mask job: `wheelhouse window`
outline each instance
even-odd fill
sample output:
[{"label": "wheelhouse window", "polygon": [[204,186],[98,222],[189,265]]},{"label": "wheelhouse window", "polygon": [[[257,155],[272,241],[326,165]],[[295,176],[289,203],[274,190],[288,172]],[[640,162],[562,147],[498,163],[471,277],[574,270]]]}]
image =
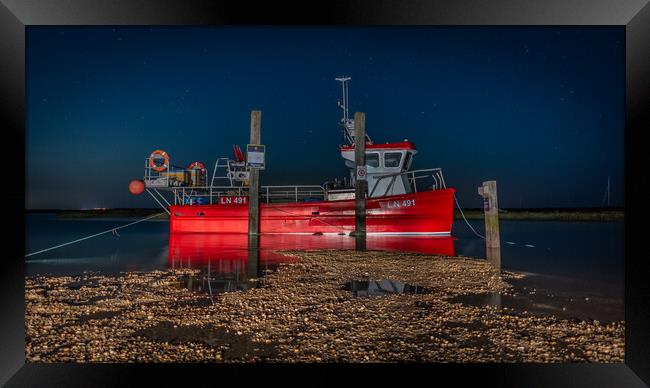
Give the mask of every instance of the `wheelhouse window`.
[{"label": "wheelhouse window", "polygon": [[398,152],[386,152],[384,156],[384,166],[387,168],[396,167],[400,167],[401,157],[402,159],[402,153]]},{"label": "wheelhouse window", "polygon": [[366,153],[366,166],[375,168],[379,167],[379,153],[373,152],[371,153]]}]

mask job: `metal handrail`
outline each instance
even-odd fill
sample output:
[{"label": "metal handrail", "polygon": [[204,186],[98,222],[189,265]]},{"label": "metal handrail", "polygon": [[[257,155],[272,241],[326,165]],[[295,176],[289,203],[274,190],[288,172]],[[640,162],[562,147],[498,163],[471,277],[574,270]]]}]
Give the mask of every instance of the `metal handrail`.
[{"label": "metal handrail", "polygon": [[[188,186],[184,187],[172,187],[166,188],[173,192],[175,203],[180,203],[184,204],[193,198],[204,197],[208,197],[210,204],[214,203],[214,198],[218,198],[229,195],[247,195],[248,187],[236,186]],[[272,198],[290,198],[297,202],[298,200],[313,197],[325,198],[325,192],[323,186],[313,185],[304,185],[274,186],[261,186],[261,198],[266,200],[268,204]]]},{"label": "metal handrail", "polygon": [[[210,185],[198,186],[189,185],[173,177],[171,173],[184,171],[184,169],[171,166],[164,171],[155,171],[149,165],[149,159],[145,159],[145,171],[144,175],[145,187],[173,193],[174,204],[192,202],[192,198],[203,197],[209,198],[209,204],[214,203],[214,198],[219,198],[224,195],[247,195],[248,186],[236,185],[230,170],[230,166],[238,163],[227,158],[218,158],[215,164]],[[315,196],[325,198],[325,190],[323,186],[313,185],[270,185],[261,187],[261,198],[265,198],[267,203],[272,199],[283,198],[289,198],[295,201]],[[219,169],[224,169],[228,173],[224,176],[217,176]],[[225,180],[226,185],[214,185],[217,180]],[[161,197],[163,196],[156,191]]]},{"label": "metal handrail", "polygon": [[[150,186],[151,189],[169,204],[158,190],[165,190],[172,191],[175,204],[183,204],[195,197],[208,197],[210,204],[214,203],[214,198],[218,198],[228,195],[247,195],[248,187],[231,185],[225,186],[216,186],[212,184],[208,186],[169,186],[170,177],[165,175],[165,172],[159,172],[153,171],[145,160],[145,181],[164,179],[168,184]],[[268,203],[273,199],[293,199],[296,203],[301,199],[316,197],[325,199],[328,193],[337,193],[352,192],[350,188],[326,190],[323,186],[315,185],[270,185],[261,187],[260,198]],[[393,188],[399,176],[406,176],[409,185],[414,192],[418,192],[418,180],[431,177],[434,181],[433,190],[447,188],[441,168],[433,168],[399,172],[377,177],[373,188],[367,197],[373,197],[383,179],[391,179],[382,196],[386,196]],[[213,176],[212,183],[217,179],[222,178]]]},{"label": "metal handrail", "polygon": [[[374,193],[379,186],[379,182],[384,179],[391,178],[391,182],[387,186],[382,196],[386,196],[393,186],[398,177],[404,175],[411,175],[409,181],[413,186],[414,192],[417,192],[417,179],[432,177],[436,183],[433,190],[441,188],[446,188],[441,168],[434,168],[432,169],[424,169],[408,171],[393,174],[383,175],[376,180],[373,189],[367,197],[373,197]],[[424,173],[426,172],[433,172],[430,174],[416,177],[414,173]]]},{"label": "metal handrail", "polygon": [[325,191],[322,186],[314,185],[284,185],[280,186],[276,185],[272,185],[268,186],[262,186],[262,194],[261,196],[268,204],[271,198],[293,198],[296,203],[300,199],[315,197],[313,196],[325,198]]},{"label": "metal handrail", "polygon": [[353,186],[352,188],[336,189],[330,189],[329,188],[328,193],[341,193],[354,192],[355,190],[355,188]]}]

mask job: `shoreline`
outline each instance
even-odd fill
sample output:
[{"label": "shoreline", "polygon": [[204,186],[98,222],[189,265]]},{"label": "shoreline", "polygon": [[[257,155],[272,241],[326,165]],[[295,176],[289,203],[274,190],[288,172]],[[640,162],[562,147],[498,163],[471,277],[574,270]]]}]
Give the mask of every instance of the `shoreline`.
[{"label": "shoreline", "polygon": [[[499,213],[499,220],[506,220],[537,221],[558,221],[605,222],[625,221],[625,210],[576,210],[572,209],[532,210],[510,210],[502,209]],[[468,220],[484,220],[484,215],[482,210],[472,209],[462,211]],[[454,220],[463,220],[460,212],[456,209],[454,212]]]},{"label": "shoreline", "polygon": [[[297,262],[284,264],[258,278],[247,278],[256,288],[210,296],[190,291],[184,286],[199,270],[185,270],[126,273],[116,277],[98,275],[37,277],[26,278],[27,362],[256,362],[399,362],[403,361],[446,362],[624,362],[624,321],[602,322],[533,314],[504,306],[458,303],[457,299],[470,295],[497,294],[505,298],[515,295],[514,288],[507,282],[522,279],[525,275],[505,271],[500,274],[483,260],[463,257],[447,257],[391,252],[289,251],[280,253],[297,258]],[[387,282],[383,287],[402,288],[402,292],[364,298],[371,286]]]}]

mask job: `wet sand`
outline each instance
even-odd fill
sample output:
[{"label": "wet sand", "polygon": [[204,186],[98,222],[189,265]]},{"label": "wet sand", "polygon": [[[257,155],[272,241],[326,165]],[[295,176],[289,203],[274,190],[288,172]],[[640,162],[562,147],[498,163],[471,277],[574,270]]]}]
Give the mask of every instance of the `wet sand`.
[{"label": "wet sand", "polygon": [[[412,361],[437,362],[624,362],[624,321],[603,322],[531,312],[498,301],[521,295],[510,283],[522,282],[525,275],[508,272],[497,273],[484,260],[388,252],[307,251],[284,253],[298,257],[298,262],[284,264],[259,279],[247,279],[253,287],[245,291],[229,292],[212,296],[188,290],[185,286],[189,277],[197,274],[199,270],[184,270],[126,273],[116,277],[88,274],[72,277],[39,276],[26,279],[26,349],[28,362],[385,362]],[[467,303],[473,295],[499,296],[486,299],[491,303]]]}]

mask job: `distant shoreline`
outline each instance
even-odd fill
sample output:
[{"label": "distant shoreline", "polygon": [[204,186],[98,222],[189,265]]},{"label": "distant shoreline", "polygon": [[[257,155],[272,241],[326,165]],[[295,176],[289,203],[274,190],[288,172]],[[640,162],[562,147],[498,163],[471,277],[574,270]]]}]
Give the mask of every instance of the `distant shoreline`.
[{"label": "distant shoreline", "polygon": [[122,218],[138,218],[150,216],[159,213],[165,213],[155,218],[165,219],[169,217],[167,213],[160,208],[133,208],[129,209],[123,208],[117,208],[115,209],[97,209],[81,210],[65,209],[61,210],[53,209],[25,210],[25,214],[56,214],[62,218],[113,218],[117,217]]},{"label": "distant shoreline", "polygon": [[[596,222],[623,221],[625,217],[625,211],[622,209],[501,209],[499,213],[499,219],[504,220],[525,220],[548,221],[591,221]],[[467,209],[462,212],[468,220],[472,220],[483,219],[483,209]],[[456,209],[454,212],[454,220],[462,219],[460,212]]]},{"label": "distant shoreline", "polygon": [[[614,221],[623,221],[625,217],[625,211],[621,208],[558,208],[554,209],[501,209],[499,216],[501,220],[576,221],[591,221],[595,222]],[[88,210],[60,209],[26,209],[25,214],[54,213],[63,218],[81,218],[134,217],[145,217],[163,212],[161,208],[118,208],[114,209],[92,209]],[[469,220],[476,220],[483,219],[483,209],[463,209],[464,215]],[[463,220],[460,212],[455,208],[454,215],[454,220]],[[166,213],[157,218],[164,219],[169,218]]]}]

